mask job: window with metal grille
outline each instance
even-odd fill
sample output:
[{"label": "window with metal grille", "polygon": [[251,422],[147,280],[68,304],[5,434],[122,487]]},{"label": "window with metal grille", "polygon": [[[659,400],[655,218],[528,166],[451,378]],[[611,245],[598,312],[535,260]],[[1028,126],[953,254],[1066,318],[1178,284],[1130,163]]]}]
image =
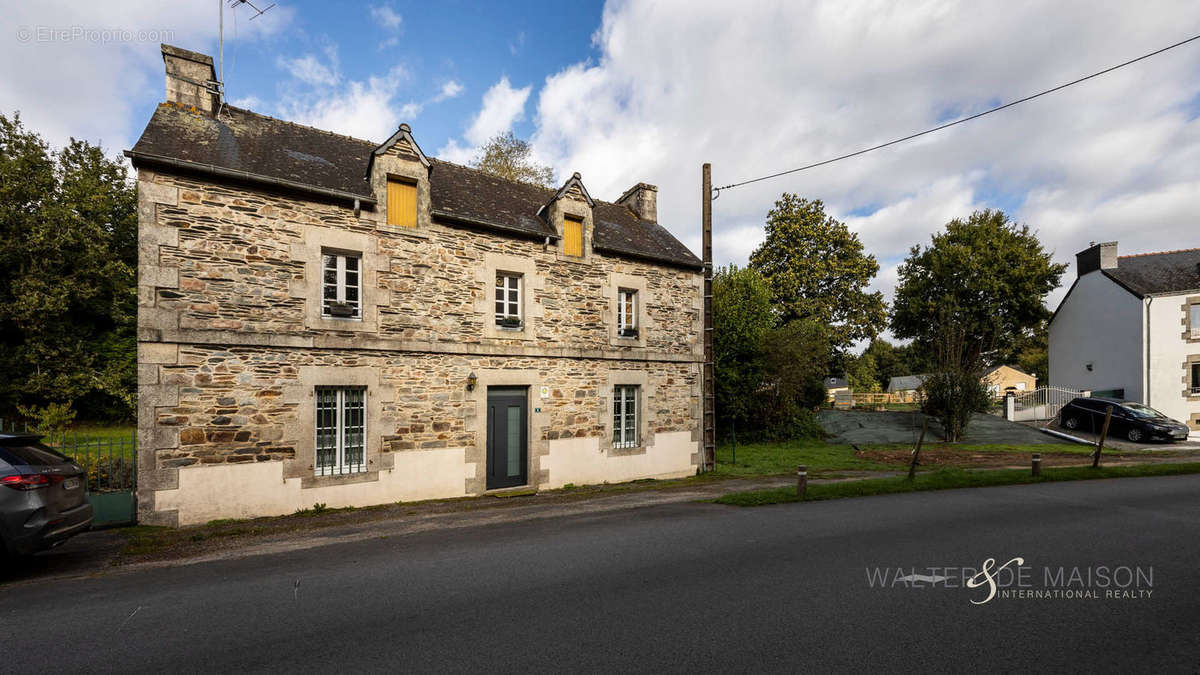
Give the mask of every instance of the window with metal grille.
[{"label": "window with metal grille", "polygon": [[320,475],[339,475],[366,471],[366,448],[365,387],[317,387],[315,391],[316,399],[316,443],[315,474]]},{"label": "window with metal grille", "polygon": [[496,276],[495,295],[495,315],[496,325],[505,328],[520,328],[522,319],[521,314],[521,275],[504,272],[498,272]]},{"label": "window with metal grille", "polygon": [[393,179],[387,179],[387,224],[403,227],[415,227],[417,223],[417,186],[415,182]]},{"label": "window with metal grille", "polygon": [[639,446],[638,429],[638,399],[639,387],[635,385],[616,385],[614,389],[613,412],[613,448],[632,448]]},{"label": "window with metal grille", "polygon": [[637,321],[637,290],[619,289],[618,293],[617,314],[617,321],[618,335],[622,337],[636,337],[638,328]]},{"label": "window with metal grille", "polygon": [[579,257],[583,257],[583,246],[582,242],[583,232],[583,220],[568,216],[564,217],[563,236],[563,240],[564,254],[572,256]]},{"label": "window with metal grille", "polygon": [[323,256],[323,292],[322,315],[328,318],[361,319],[361,257],[356,254],[325,252]]}]

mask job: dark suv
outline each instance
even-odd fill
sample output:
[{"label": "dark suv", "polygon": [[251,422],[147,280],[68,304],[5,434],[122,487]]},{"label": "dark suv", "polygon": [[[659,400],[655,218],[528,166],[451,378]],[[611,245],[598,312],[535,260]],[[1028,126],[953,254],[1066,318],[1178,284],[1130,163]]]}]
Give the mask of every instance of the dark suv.
[{"label": "dark suv", "polygon": [[74,535],[87,530],[93,519],[91,506],[86,497],[87,475],[80,466],[40,442],[40,436],[32,434],[0,434],[0,552],[13,556],[27,555],[61,544]]},{"label": "dark suv", "polygon": [[1167,417],[1160,412],[1136,402],[1096,397],[1080,397],[1074,399],[1063,407],[1060,414],[1062,424],[1066,429],[1087,431],[1097,433],[1101,431],[1108,406],[1113,407],[1108,435],[1124,437],[1133,442],[1153,440],[1186,440],[1190,430],[1185,424]]}]

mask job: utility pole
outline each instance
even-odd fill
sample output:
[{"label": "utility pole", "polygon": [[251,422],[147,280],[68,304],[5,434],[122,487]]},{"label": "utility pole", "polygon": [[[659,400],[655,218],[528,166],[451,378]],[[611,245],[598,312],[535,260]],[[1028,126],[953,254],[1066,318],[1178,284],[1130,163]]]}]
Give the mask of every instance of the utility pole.
[{"label": "utility pole", "polygon": [[704,472],[715,470],[715,403],[712,298],[713,262],[712,253],[712,203],[711,164],[705,162],[702,167],[702,247],[704,280],[703,285],[703,340],[704,360],[702,382],[702,424],[703,436],[702,443]]}]

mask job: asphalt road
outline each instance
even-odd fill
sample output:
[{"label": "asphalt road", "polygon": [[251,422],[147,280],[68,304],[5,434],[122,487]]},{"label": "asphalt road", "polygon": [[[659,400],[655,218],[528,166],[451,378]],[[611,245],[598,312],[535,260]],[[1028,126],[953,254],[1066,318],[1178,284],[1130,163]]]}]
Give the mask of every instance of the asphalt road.
[{"label": "asphalt road", "polygon": [[[437,671],[986,671],[1196,672],[1200,667],[1200,475],[936,492],[747,509],[701,504],[679,504],[600,514],[421,533],[227,561],[125,571],[87,578],[0,586],[0,642],[5,671]],[[1066,590],[1053,578],[1060,567],[1094,577],[1070,588],[1097,593],[1098,598],[997,598],[980,605],[990,587],[963,588],[960,571],[929,568],[978,567],[989,557],[1001,564],[1021,556],[1021,588],[1001,572],[999,590]],[[869,569],[899,567],[910,573],[953,578],[933,584],[871,587]],[[1139,597],[1107,598],[1104,593],[1126,585],[1125,568],[1141,568]],[[1096,566],[1107,566],[1107,588],[1099,584]]]}]

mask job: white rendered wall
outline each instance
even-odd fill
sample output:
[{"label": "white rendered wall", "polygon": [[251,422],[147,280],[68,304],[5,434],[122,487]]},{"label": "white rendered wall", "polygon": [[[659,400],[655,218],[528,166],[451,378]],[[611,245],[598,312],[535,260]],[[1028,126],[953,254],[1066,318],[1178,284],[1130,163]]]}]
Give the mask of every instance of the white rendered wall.
[{"label": "white rendered wall", "polygon": [[1183,395],[1186,385],[1185,380],[1190,374],[1184,366],[1192,356],[1200,355],[1200,343],[1187,343],[1183,338],[1183,321],[1186,315],[1183,306],[1188,295],[1154,297],[1150,305],[1151,341],[1150,398],[1148,402],[1150,406],[1179,421],[1188,422],[1194,414],[1200,413],[1200,399],[1190,401]]},{"label": "white rendered wall", "polygon": [[[1143,302],[1100,272],[1096,271],[1082,276],[1062,304],[1049,328],[1049,386],[1086,390],[1103,390],[1124,388],[1126,399],[1140,401],[1143,397],[1143,380],[1145,353],[1143,346]],[[1087,371],[1087,363],[1092,363],[1093,370]],[[1176,335],[1180,333],[1177,318]]]},{"label": "white rendered wall", "polygon": [[548,480],[540,486],[552,489],[559,488],[569,483],[579,485],[622,482],[647,478],[678,478],[694,475],[697,470],[691,459],[700,449],[700,442],[692,440],[692,431],[655,433],[653,444],[643,454],[611,456],[601,448],[599,437],[574,438],[549,441],[549,454],[542,459],[542,469],[549,469]]}]

